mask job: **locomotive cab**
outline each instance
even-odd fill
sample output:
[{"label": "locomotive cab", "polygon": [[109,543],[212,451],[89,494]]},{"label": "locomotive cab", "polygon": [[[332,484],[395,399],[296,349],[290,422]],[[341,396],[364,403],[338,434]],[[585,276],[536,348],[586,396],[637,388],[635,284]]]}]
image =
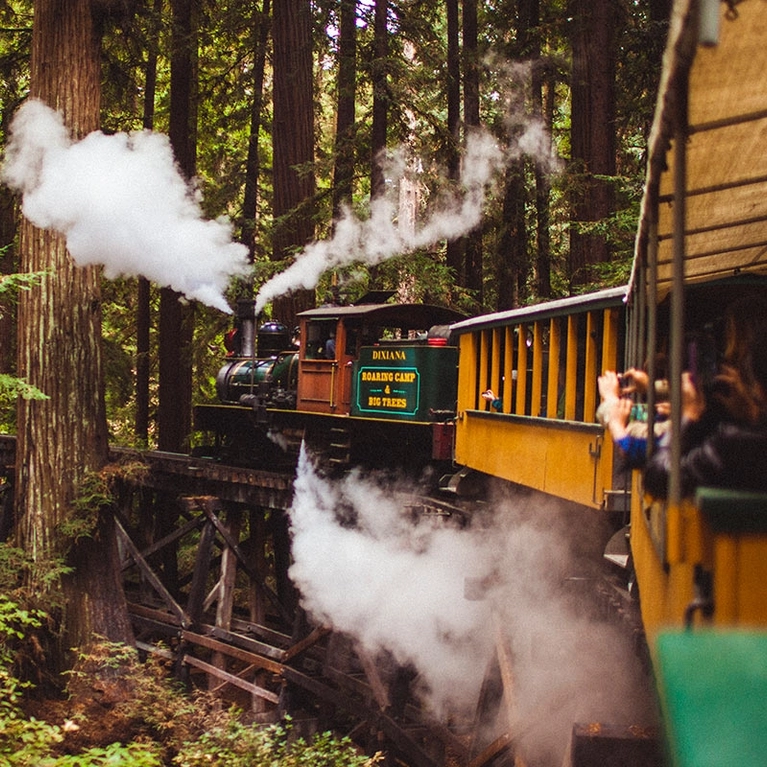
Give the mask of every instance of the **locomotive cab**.
[{"label": "locomotive cab", "polygon": [[[387,417],[427,420],[429,411],[454,411],[457,349],[447,346],[446,332],[433,329],[463,318],[456,311],[427,305],[364,304],[357,306],[328,306],[306,311],[299,315],[301,340],[297,409],[310,412],[369,417]],[[361,401],[362,393],[370,382],[382,383],[381,392],[371,392]],[[384,391],[387,383],[395,386],[389,392]],[[440,390],[441,383],[447,383],[447,391]],[[383,381],[389,374],[392,381]],[[440,367],[446,365],[447,375]]]}]

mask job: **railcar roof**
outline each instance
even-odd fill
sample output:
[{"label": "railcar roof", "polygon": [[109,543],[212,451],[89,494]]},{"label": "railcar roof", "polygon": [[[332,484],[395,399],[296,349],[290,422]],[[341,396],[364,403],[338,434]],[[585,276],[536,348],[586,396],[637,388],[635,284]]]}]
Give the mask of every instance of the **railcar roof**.
[{"label": "railcar roof", "polygon": [[676,201],[674,186],[674,117],[685,105],[685,78],[689,72],[687,95],[689,132],[686,157],[685,274],[689,281],[716,279],[746,270],[759,273],[767,272],[767,75],[767,17],[764,0],[743,0],[730,8],[730,3],[716,3],[720,15],[718,43],[711,45],[698,44],[696,11],[701,4],[692,0],[675,0],[653,124],[648,147],[648,165],[635,250],[637,260],[645,261],[656,220],[658,232],[658,290],[661,298],[671,289],[672,231]]},{"label": "railcar roof", "polygon": [[478,316],[455,323],[451,327],[451,332],[458,333],[478,330],[488,327],[499,325],[507,325],[527,321],[531,321],[566,315],[578,310],[583,311],[591,311],[622,304],[627,294],[627,285],[603,290],[591,293],[559,299],[520,308]]},{"label": "railcar roof", "polygon": [[464,319],[465,315],[457,311],[444,307],[426,304],[365,304],[345,306],[325,306],[307,310],[298,314],[299,318],[310,320],[353,319],[360,319],[373,324],[395,327],[406,327],[414,329],[427,329],[435,325],[445,325]]}]

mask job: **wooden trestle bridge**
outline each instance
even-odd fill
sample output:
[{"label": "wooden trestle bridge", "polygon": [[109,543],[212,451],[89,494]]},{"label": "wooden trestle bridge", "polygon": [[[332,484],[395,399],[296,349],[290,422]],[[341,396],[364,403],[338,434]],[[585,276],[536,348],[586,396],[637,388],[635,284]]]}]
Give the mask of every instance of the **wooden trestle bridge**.
[{"label": "wooden trestle bridge", "polygon": [[[173,663],[177,676],[235,703],[255,721],[271,722],[289,713],[300,735],[330,729],[345,733],[368,752],[383,751],[387,765],[476,767],[521,763],[514,756],[514,743],[535,721],[521,722],[513,716],[512,661],[508,640],[496,625],[496,650],[478,703],[476,720],[445,725],[430,718],[409,695],[410,671],[370,656],[350,638],[308,623],[288,576],[290,560],[288,513],[292,499],[293,470],[273,471],[222,465],[214,460],[187,455],[113,448],[109,457],[118,479],[114,512],[126,594],[138,649],[161,656]],[[642,761],[655,744],[628,732],[576,730],[574,735],[590,754],[589,742],[606,738],[629,745],[623,765],[658,764],[654,759]],[[15,438],[0,435],[0,490],[13,491]],[[432,499],[409,499],[408,505],[429,514],[465,514],[464,508]],[[499,733],[489,743],[480,721],[494,710]],[[571,762],[579,767],[599,764],[600,745],[591,756]],[[5,491],[6,517],[11,513]]]},{"label": "wooden trestle bridge", "polygon": [[[288,712],[299,731],[343,727],[357,744],[388,753],[388,762],[423,767],[451,764],[480,766],[508,747],[510,740],[506,735],[490,749],[471,757],[470,726],[464,736],[428,718],[407,696],[407,674],[396,668],[384,669],[348,638],[335,634],[323,626],[310,626],[298,605],[298,597],[288,578],[289,542],[287,513],[292,499],[293,474],[222,465],[210,459],[152,451],[111,450],[110,462],[128,469],[115,472],[120,478],[114,511],[126,593],[138,649],[172,660],[178,675],[190,682],[217,692],[223,698],[235,702],[256,721],[275,721]],[[8,491],[13,485],[15,438],[0,435],[0,474]]]}]

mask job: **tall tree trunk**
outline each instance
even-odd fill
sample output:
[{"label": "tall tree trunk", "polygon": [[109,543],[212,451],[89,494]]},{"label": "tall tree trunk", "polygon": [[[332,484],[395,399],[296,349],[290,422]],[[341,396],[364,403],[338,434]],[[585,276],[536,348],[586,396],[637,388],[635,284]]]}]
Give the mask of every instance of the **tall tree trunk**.
[{"label": "tall tree trunk", "polygon": [[[273,29],[274,61],[273,175],[274,179],[274,205],[273,260],[283,260],[310,242],[314,236],[314,205],[315,179],[313,170],[314,148],[313,83],[311,20],[310,0],[280,0],[274,7]],[[314,306],[314,292],[307,290],[298,290],[293,295],[277,298],[273,303],[273,316],[290,326],[294,325],[297,312]]]},{"label": "tall tree trunk", "polygon": [[[67,252],[63,236],[38,229],[25,219],[20,228],[20,249],[23,272],[47,271],[41,285],[20,295],[18,373],[49,396],[48,401],[19,401],[18,414],[17,508],[19,542],[41,569],[51,557],[65,555],[74,572],[63,577],[66,635],[61,649],[91,644],[96,634],[118,641],[131,641],[132,635],[123,593],[111,514],[99,512],[91,536],[64,542],[58,527],[72,517],[72,503],[88,473],[98,471],[106,462],[108,450],[101,345],[101,319],[100,268],[76,266]],[[80,138],[99,127],[100,73],[100,43],[91,12],[91,0],[36,0],[33,30],[30,95],[61,111],[75,138]]]},{"label": "tall tree trunk", "polygon": [[[16,214],[13,195],[7,187],[3,186],[0,190],[0,248],[5,249],[0,252],[0,275],[12,273],[16,271],[14,263],[14,249],[9,246],[13,243],[16,233]],[[13,342],[13,329],[15,312],[13,302],[8,296],[4,299],[0,296],[0,372],[10,374],[15,367],[13,363],[15,346]]]},{"label": "tall tree trunk", "polygon": [[[480,125],[479,57],[478,46],[478,20],[476,0],[464,0],[463,13],[464,111],[465,133],[469,132]],[[465,259],[466,288],[473,291],[478,308],[483,304],[483,272],[482,227],[481,224],[466,236]]]},{"label": "tall tree trunk", "polygon": [[[526,214],[526,204],[529,194],[526,178],[529,160],[522,155],[507,167],[498,264],[498,295],[496,309],[503,310],[520,306],[528,296],[528,279],[530,275],[529,236]],[[526,84],[518,83],[510,95],[512,116],[521,115],[527,121],[531,103],[538,116],[540,112],[541,84],[539,71],[540,47],[538,34],[539,14],[539,0],[519,0],[517,4],[516,39],[510,50],[510,59],[531,61],[532,74],[529,92]],[[536,173],[536,179],[544,175]]]},{"label": "tall tree trunk", "polygon": [[501,311],[518,307],[521,302],[521,287],[527,272],[527,232],[525,222],[525,202],[526,194],[524,170],[524,162],[520,159],[510,165],[506,172],[501,231],[499,242],[498,285],[498,292],[495,309]]},{"label": "tall tree trunk", "polygon": [[[458,0],[446,0],[447,32],[447,114],[448,144],[447,151],[448,157],[447,166],[448,178],[457,183],[460,176],[460,80],[459,5]],[[457,284],[464,285],[465,273],[463,259],[463,237],[447,241],[446,252],[446,263],[454,275]]]},{"label": "tall tree trunk", "polygon": [[614,176],[616,171],[615,109],[616,31],[616,6],[613,0],[571,0],[573,66],[571,78],[572,107],[571,120],[571,146],[573,171],[578,178],[571,213],[573,224],[571,228],[569,276],[573,285],[583,284],[591,279],[589,265],[609,260],[610,249],[606,238],[597,234],[579,232],[579,222],[590,223],[599,221],[614,212],[615,202],[613,185],[598,176]]},{"label": "tall tree trunk", "polygon": [[[388,79],[389,63],[388,10],[390,0],[375,0],[374,15],[374,52],[370,72],[373,94],[371,136],[370,198],[371,202],[385,195],[385,185],[384,166],[386,156],[390,94]],[[380,283],[379,266],[369,266],[370,288],[378,288]]]},{"label": "tall tree trunk", "polygon": [[[537,231],[536,254],[536,280],[538,297],[542,299],[550,298],[552,294],[551,275],[551,244],[550,225],[551,183],[549,173],[538,165],[535,170],[536,190],[536,213]],[[541,97],[540,102],[541,116],[547,128],[548,136],[552,134],[553,122],[555,85],[552,78],[546,83],[545,94],[541,91],[541,87],[534,78],[533,86],[534,90],[534,99]]]},{"label": "tall tree trunk", "polygon": [[[184,452],[188,449],[191,419],[193,305],[170,288],[162,288],[160,296],[158,446],[163,451]],[[196,0],[171,0],[173,26],[172,39],[170,113],[169,135],[176,160],[183,174],[190,179],[196,174],[197,96],[197,51]]]},{"label": "tall tree trunk", "polygon": [[338,217],[344,204],[350,206],[352,201],[355,152],[355,119],[357,63],[356,0],[341,0],[340,5],[339,63],[335,151],[335,159],[333,193],[333,208],[334,218]]},{"label": "tall tree trunk", "polygon": [[[150,308],[151,288],[149,280],[139,276],[137,290],[137,341],[136,364],[136,405],[135,434],[141,444],[148,445],[150,398],[149,392],[150,380],[150,343],[151,313]],[[151,28],[145,73],[144,108],[143,127],[148,130],[154,129],[154,122],[159,32],[163,0],[154,0],[150,24]]]},{"label": "tall tree trunk", "polygon": [[[540,119],[547,128],[548,135],[551,135],[553,112],[553,101],[550,97],[553,92],[553,82],[546,87],[545,77],[547,64],[541,57],[540,0],[520,0],[519,7],[520,48],[523,56],[532,62],[531,81],[531,99],[534,116]],[[551,297],[551,266],[550,223],[550,200],[551,186],[548,170],[535,163],[534,171],[535,185],[536,236],[535,241],[535,279],[537,298],[547,298]],[[544,90],[547,100],[544,107]]]},{"label": "tall tree trunk", "polygon": [[385,194],[385,183],[383,165],[387,143],[389,102],[390,98],[388,80],[389,60],[388,17],[388,0],[375,0],[374,21],[374,56],[371,68],[371,74],[373,93],[373,104],[371,134],[371,200],[375,199]]},{"label": "tall tree trunk", "polygon": [[252,34],[254,62],[252,76],[253,99],[251,105],[250,130],[244,187],[243,212],[240,241],[248,247],[249,259],[251,263],[255,260],[256,243],[255,238],[260,167],[259,138],[262,119],[263,99],[266,54],[267,44],[270,28],[271,0],[264,0],[260,13],[254,2],[252,18]]}]

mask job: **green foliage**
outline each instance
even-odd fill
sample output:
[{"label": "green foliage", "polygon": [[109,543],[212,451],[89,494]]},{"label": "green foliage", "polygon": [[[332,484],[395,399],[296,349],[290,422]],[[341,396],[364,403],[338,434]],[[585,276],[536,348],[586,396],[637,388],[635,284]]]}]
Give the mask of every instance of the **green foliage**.
[{"label": "green foliage", "polygon": [[380,763],[382,758],[379,753],[371,757],[359,754],[348,737],[337,739],[329,732],[318,734],[308,742],[302,738],[290,740],[291,724],[289,718],[285,724],[278,724],[263,728],[245,725],[233,720],[224,727],[205,732],[196,742],[187,744],[172,762],[179,767],[301,767],[368,767]]},{"label": "green foliage", "polygon": [[[35,399],[40,400],[48,399],[48,396],[26,381],[7,374],[0,372],[0,406],[10,404],[19,397],[29,400]],[[15,297],[19,290],[28,290],[39,284],[45,273],[37,272],[37,273],[0,275],[0,296],[5,302]],[[10,246],[0,249],[0,258],[1,256]],[[0,303],[0,316],[2,316],[3,303]]]},{"label": "green foliage", "polygon": [[36,561],[31,555],[19,548],[14,547],[6,543],[0,543],[0,592],[33,610],[44,600],[47,613],[50,615],[62,606],[61,601],[62,597],[58,588],[62,576],[72,572],[71,567],[67,566],[61,558],[45,559],[39,556]]},{"label": "green foliage", "polygon": [[18,397],[29,400],[46,400],[50,398],[37,388],[31,385],[26,381],[4,373],[0,373],[0,405],[4,405],[12,402]]},{"label": "green foliage", "polygon": [[[0,296],[7,299],[16,295],[19,290],[28,290],[35,286],[39,285],[46,272],[33,272],[35,273],[17,274],[0,274]],[[0,257],[3,257],[9,246],[0,249]],[[0,304],[0,316],[2,313],[2,307]]]},{"label": "green foliage", "polygon": [[0,595],[0,668],[4,673],[3,681],[8,683],[0,692],[0,710],[18,703],[18,699],[15,693],[9,693],[11,686],[15,690],[20,688],[11,684],[8,670],[14,662],[14,653],[20,641],[24,639],[29,629],[41,627],[45,614],[39,610],[25,609],[4,595]]},{"label": "green foliage", "polygon": [[59,526],[59,532],[71,542],[75,543],[82,538],[91,536],[96,528],[101,511],[112,506],[115,501],[115,486],[118,481],[124,479],[135,482],[141,478],[149,469],[142,461],[127,460],[120,463],[110,463],[98,471],[89,471],[85,473],[77,488],[77,494],[72,502],[70,514]]},{"label": "green foliage", "polygon": [[41,765],[43,756],[49,751],[51,745],[61,741],[60,728],[32,719],[26,719],[20,709],[23,692],[30,684],[21,681],[12,670],[17,649],[29,630],[40,626],[44,617],[42,612],[26,610],[5,596],[0,596],[0,764],[12,766]]},{"label": "green foliage", "polygon": [[[70,674],[68,689],[76,714],[61,726],[25,716],[21,707],[24,690],[30,685],[21,682],[13,672],[14,654],[31,630],[39,628],[45,620],[45,613],[24,609],[6,597],[0,595],[0,764],[9,767],[160,767],[171,764],[184,767],[372,767],[381,761],[380,754],[370,757],[359,754],[350,739],[322,733],[308,741],[293,737],[291,721],[266,727],[241,723],[237,709],[223,710],[212,695],[201,691],[187,695],[168,677],[164,662],[153,657],[142,664],[136,650],[123,644],[102,640],[79,654],[75,669]],[[100,721],[89,721],[89,711],[108,709],[110,722],[120,721],[128,743],[85,744],[78,751],[67,739],[68,733],[91,731],[100,736]],[[99,706],[88,707],[88,696],[98,696]]]},{"label": "green foliage", "polygon": [[134,743],[124,745],[117,742],[104,747],[92,747],[80,754],[63,756],[45,759],[39,763],[39,767],[162,767],[163,763],[155,745],[150,744]]},{"label": "green foliage", "polygon": [[100,512],[111,505],[114,501],[108,475],[102,472],[88,471],[84,476],[78,487],[78,492],[72,503],[70,512],[66,519],[59,525],[59,531],[67,540],[74,543],[83,538],[91,536],[97,527]]}]

